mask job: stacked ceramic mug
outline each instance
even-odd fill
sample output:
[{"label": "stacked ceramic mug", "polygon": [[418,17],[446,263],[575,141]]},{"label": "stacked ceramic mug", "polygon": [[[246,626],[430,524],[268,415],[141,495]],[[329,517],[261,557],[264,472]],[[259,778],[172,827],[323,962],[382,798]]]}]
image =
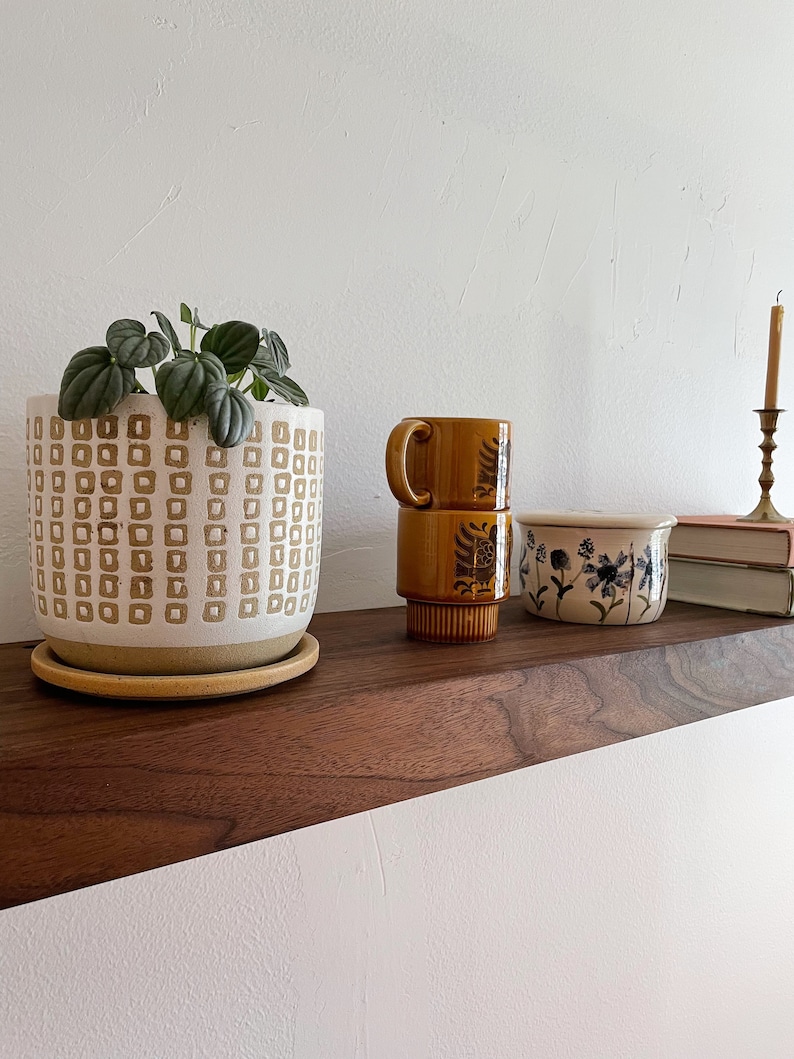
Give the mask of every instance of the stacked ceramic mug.
[{"label": "stacked ceramic mug", "polygon": [[492,640],[497,632],[499,602],[509,596],[509,572],[512,541],[511,517],[509,509],[511,425],[507,420],[429,417],[404,419],[393,429],[387,442],[386,467],[390,488],[400,504],[398,524],[397,592],[407,599],[407,632],[413,638],[435,642],[466,643]]}]

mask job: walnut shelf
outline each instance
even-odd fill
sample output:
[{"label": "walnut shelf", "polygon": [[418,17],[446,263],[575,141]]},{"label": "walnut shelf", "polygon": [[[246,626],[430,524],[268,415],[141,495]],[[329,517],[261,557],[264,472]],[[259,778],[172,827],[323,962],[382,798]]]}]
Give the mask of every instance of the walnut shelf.
[{"label": "walnut shelf", "polygon": [[442,646],[407,641],[403,608],[318,615],[310,627],[322,645],[318,667],[299,679],[266,692],[210,703],[109,705],[39,683],[29,671],[30,643],[0,646],[0,678],[4,687],[0,716],[0,907],[9,907],[572,754],[596,748],[794,694],[794,623],[779,619],[671,603],[657,624],[632,628],[599,628],[559,624],[529,617],[515,598],[502,607],[498,639],[484,645]]}]

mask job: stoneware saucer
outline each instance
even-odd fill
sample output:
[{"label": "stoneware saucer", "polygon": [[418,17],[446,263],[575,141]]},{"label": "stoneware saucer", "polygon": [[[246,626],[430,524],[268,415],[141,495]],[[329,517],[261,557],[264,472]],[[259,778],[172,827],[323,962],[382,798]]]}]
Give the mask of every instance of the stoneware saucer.
[{"label": "stoneware saucer", "polygon": [[132,676],[95,672],[74,668],[60,661],[46,642],[39,643],[31,654],[31,667],[34,674],[48,683],[70,690],[109,699],[166,700],[188,700],[211,699],[241,694],[265,689],[302,675],[316,664],[319,654],[319,642],[310,634],[304,633],[301,640],[287,657],[276,663],[248,669],[210,674],[155,676]]}]

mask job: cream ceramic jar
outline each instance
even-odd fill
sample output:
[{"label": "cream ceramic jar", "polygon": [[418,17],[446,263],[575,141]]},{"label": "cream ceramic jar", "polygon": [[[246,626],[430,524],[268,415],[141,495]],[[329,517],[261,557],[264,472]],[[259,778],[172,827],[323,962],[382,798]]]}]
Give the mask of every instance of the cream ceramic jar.
[{"label": "cream ceramic jar", "polygon": [[212,673],[265,665],[285,657],[298,643],[312,616],[317,592],[320,560],[323,465],[323,413],[315,409],[275,403],[254,403],[254,428],[244,443],[232,449],[217,448],[208,432],[206,415],[179,423],[169,419],[156,395],[129,395],[111,415],[68,423],[58,416],[56,395],[30,397],[27,406],[27,469],[29,497],[31,586],[38,625],[55,653],[69,665],[96,671],[129,674]]},{"label": "cream ceramic jar", "polygon": [[522,513],[516,518],[521,596],[527,611],[536,616],[567,622],[608,625],[644,624],[655,621],[661,614],[667,600],[668,584],[667,554],[669,535],[677,520],[670,515],[623,514],[599,512],[559,512],[539,511]]}]

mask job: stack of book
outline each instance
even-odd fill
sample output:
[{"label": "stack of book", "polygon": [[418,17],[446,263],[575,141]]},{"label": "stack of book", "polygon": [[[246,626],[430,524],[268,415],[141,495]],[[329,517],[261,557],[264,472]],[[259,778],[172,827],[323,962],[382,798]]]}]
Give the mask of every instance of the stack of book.
[{"label": "stack of book", "polygon": [[670,538],[669,599],[683,602],[794,618],[794,523],[750,523],[737,521],[736,515],[710,516],[679,516]]}]

